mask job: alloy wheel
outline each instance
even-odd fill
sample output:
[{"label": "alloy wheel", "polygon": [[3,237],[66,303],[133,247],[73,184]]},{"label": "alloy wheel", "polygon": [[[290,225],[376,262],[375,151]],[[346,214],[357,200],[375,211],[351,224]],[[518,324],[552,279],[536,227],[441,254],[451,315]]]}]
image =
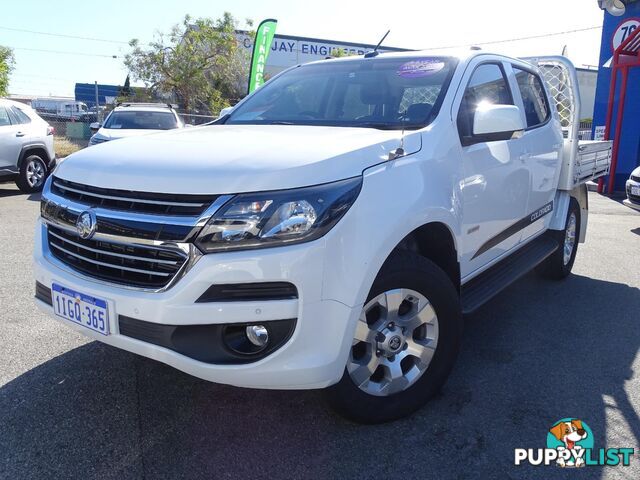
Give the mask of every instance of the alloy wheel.
[{"label": "alloy wheel", "polygon": [[31,188],[38,188],[43,183],[45,176],[45,170],[43,165],[40,161],[36,160],[30,160],[26,167],[26,179],[28,183]]},{"label": "alloy wheel", "polygon": [[576,216],[574,212],[572,212],[568,220],[566,229],[565,233],[565,237],[563,249],[563,261],[564,265],[568,265],[571,259],[572,254],[575,246],[576,234],[576,229],[577,221]]},{"label": "alloy wheel", "polygon": [[429,367],[437,346],[438,338],[438,319],[435,311],[427,298],[418,292],[408,289],[394,289],[379,294],[365,305],[358,322],[350,354],[347,370],[353,382],[366,393],[377,396],[388,396],[405,390],[415,383]]}]

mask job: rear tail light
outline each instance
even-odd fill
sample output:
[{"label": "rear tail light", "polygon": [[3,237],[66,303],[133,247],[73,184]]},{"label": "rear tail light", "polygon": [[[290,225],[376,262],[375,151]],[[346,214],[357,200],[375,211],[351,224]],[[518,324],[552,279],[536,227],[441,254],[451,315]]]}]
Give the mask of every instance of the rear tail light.
[{"label": "rear tail light", "polygon": [[53,126],[49,125],[47,127],[47,135],[54,135],[55,133],[55,128]]}]

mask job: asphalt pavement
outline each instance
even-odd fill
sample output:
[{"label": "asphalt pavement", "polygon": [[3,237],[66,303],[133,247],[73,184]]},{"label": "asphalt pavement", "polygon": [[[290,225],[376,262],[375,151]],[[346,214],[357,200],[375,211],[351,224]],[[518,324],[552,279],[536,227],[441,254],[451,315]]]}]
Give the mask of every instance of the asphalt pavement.
[{"label": "asphalt pavement", "polygon": [[[42,314],[34,305],[31,257],[33,230],[39,207],[37,195],[22,195],[11,183],[0,184],[0,402],[0,479],[152,479],[287,478],[291,479],[404,478],[430,479],[640,478],[640,215],[611,199],[590,193],[590,219],[586,244],[580,244],[573,275],[563,282],[550,282],[529,274],[467,319],[462,352],[452,376],[438,397],[412,417],[386,425],[359,426],[332,414],[318,391],[283,392],[239,389],[198,380],[162,364],[91,341]],[[544,448],[549,427],[563,417],[579,417],[592,428],[596,448],[636,448],[629,467],[588,467],[572,473],[554,466],[514,466],[514,448]]]}]

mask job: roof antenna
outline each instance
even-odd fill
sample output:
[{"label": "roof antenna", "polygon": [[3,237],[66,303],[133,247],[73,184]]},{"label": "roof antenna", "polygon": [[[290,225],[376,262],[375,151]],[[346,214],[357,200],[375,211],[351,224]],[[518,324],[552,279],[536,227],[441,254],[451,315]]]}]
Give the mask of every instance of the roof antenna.
[{"label": "roof antenna", "polygon": [[388,30],[376,46],[373,51],[367,52],[364,56],[364,58],[371,58],[375,57],[379,54],[378,49],[386,38],[390,32],[390,30]]}]

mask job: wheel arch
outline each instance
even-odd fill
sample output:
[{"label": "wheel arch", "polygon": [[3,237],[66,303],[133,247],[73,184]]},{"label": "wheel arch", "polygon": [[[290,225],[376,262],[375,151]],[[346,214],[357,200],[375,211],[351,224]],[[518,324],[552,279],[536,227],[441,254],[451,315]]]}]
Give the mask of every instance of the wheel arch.
[{"label": "wheel arch", "polygon": [[34,143],[36,144],[29,144],[22,147],[18,161],[17,166],[19,169],[22,163],[28,156],[33,155],[37,155],[41,157],[45,162],[45,166],[48,168],[51,160],[47,151],[46,144]]},{"label": "wheel arch", "polygon": [[588,219],[588,189],[584,183],[577,186],[573,189],[569,191],[561,190],[557,190],[554,202],[554,212],[549,224],[549,229],[561,231],[565,229],[567,216],[571,199],[576,201],[580,209],[580,220],[579,243],[584,243],[586,238],[586,234]]},{"label": "wheel arch", "polygon": [[457,246],[454,233],[447,224],[439,221],[434,221],[422,225],[416,228],[404,237],[393,250],[387,259],[397,250],[401,250],[410,251],[430,260],[443,270],[451,280],[456,289],[459,290],[460,286],[460,267]]}]

